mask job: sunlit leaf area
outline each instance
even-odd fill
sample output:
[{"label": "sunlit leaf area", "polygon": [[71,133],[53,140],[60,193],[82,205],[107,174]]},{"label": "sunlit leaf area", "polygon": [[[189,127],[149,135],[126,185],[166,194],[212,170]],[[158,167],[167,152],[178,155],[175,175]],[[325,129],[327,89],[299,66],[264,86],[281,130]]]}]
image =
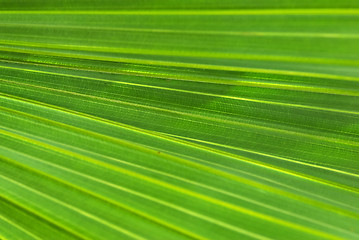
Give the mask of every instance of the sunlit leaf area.
[{"label": "sunlit leaf area", "polygon": [[359,240],[359,0],[353,0],[37,0],[0,0],[0,240],[180,240],[184,239],[217,240],[277,239],[282,240]]}]

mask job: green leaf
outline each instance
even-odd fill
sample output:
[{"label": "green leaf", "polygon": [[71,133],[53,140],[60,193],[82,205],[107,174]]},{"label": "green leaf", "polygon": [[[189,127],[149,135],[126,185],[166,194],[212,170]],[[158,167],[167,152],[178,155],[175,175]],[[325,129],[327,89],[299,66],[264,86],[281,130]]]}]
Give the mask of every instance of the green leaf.
[{"label": "green leaf", "polygon": [[147,239],[165,240],[192,239],[234,240],[239,239],[359,239],[359,2],[353,0],[333,1],[281,0],[133,1],[46,1],[42,0],[16,1],[2,0],[0,4],[0,238],[8,240],[25,239],[86,239],[90,240]]}]

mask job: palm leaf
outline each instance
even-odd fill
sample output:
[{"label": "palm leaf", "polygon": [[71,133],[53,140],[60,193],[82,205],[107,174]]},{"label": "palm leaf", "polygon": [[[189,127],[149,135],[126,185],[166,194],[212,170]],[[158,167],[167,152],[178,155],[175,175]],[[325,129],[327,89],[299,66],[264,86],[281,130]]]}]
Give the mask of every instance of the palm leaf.
[{"label": "palm leaf", "polygon": [[65,1],[15,1],[3,0],[0,8],[0,238],[10,240],[21,239],[157,239],[161,240],[188,239],[359,239],[359,2],[350,0],[336,1],[215,0],[199,1]]}]

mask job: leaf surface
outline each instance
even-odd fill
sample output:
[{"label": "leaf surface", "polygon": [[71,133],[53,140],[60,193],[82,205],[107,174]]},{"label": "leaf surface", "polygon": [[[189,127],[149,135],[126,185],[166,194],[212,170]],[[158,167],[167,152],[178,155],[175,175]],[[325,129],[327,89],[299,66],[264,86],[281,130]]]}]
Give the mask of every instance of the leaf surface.
[{"label": "leaf surface", "polygon": [[0,6],[0,237],[8,240],[19,239],[216,239],[359,239],[359,2],[350,0],[336,1],[231,1],[98,1],[5,1]]}]

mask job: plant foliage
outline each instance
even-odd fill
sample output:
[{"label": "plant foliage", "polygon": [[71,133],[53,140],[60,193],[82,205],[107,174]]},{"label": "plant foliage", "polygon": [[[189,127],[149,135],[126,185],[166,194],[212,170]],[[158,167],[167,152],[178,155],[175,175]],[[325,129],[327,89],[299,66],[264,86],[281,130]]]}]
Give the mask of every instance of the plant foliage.
[{"label": "plant foliage", "polygon": [[92,240],[146,239],[163,240],[192,239],[233,240],[242,239],[359,239],[359,0],[301,0],[207,0],[89,1],[1,0],[0,5],[0,238],[8,240],[44,239],[49,240],[85,239]]}]

